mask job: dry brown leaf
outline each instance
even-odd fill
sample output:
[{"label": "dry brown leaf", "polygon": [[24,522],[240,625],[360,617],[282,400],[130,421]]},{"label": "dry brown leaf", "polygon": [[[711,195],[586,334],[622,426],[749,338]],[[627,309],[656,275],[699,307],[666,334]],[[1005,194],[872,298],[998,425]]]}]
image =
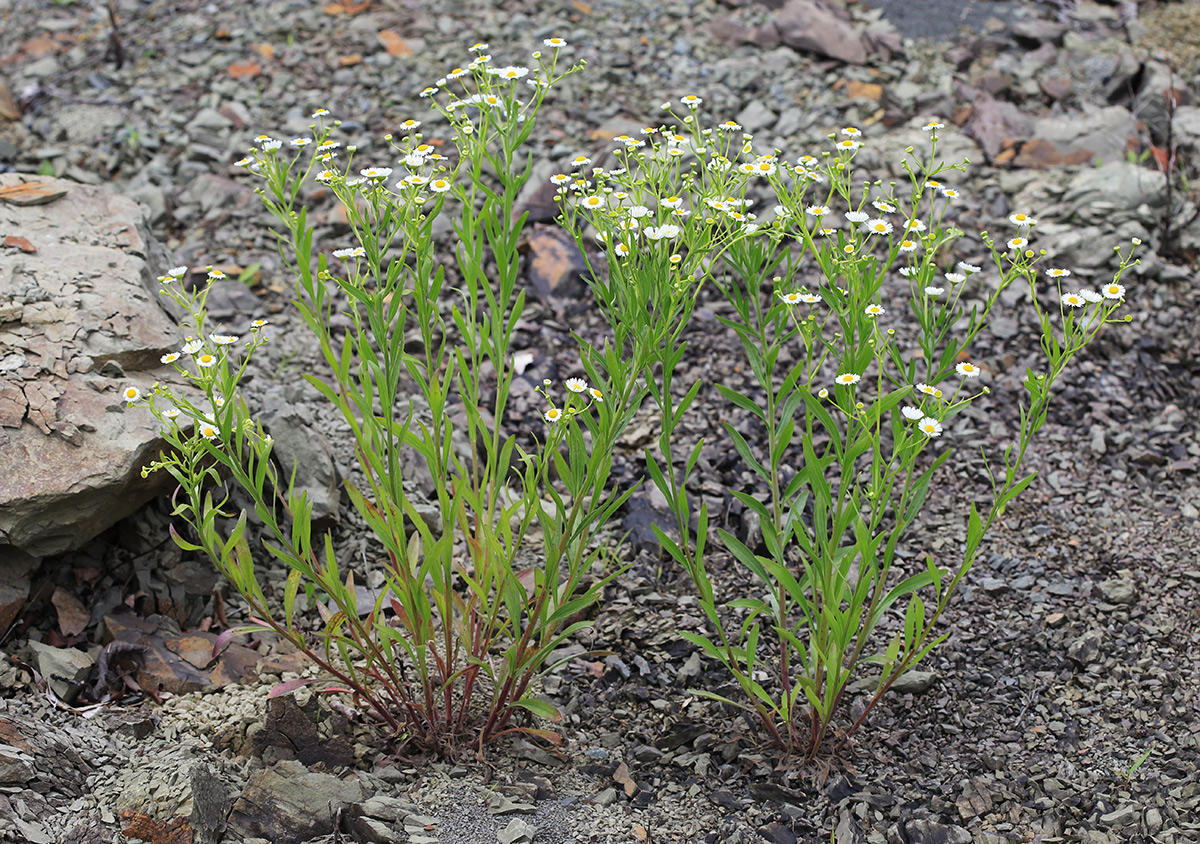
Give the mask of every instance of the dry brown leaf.
[{"label": "dry brown leaf", "polygon": [[273,44],[263,42],[250,45],[251,50],[261,57],[268,59],[274,58],[275,50]]},{"label": "dry brown leaf", "polygon": [[848,80],[846,86],[846,93],[851,99],[858,98],[865,98],[877,102],[881,100],[883,92],[882,86],[878,84],[858,81],[856,80]]},{"label": "dry brown leaf", "polygon": [[23,42],[19,48],[21,52],[35,59],[41,58],[57,51],[59,46],[57,42],[45,35],[42,35]]},{"label": "dry brown leaf", "polygon": [[74,594],[58,586],[50,599],[56,609],[60,629],[64,636],[69,637],[77,635],[85,629],[90,619],[90,613]]},{"label": "dry brown leaf", "polygon": [[323,10],[326,14],[335,16],[344,14],[349,15],[356,15],[367,9],[371,4],[371,0],[359,0],[359,3],[354,0],[341,0],[341,2],[331,2],[325,5]]},{"label": "dry brown leaf", "polygon": [[636,784],[631,776],[628,768],[626,762],[621,762],[613,775],[614,781],[623,786],[627,797],[632,797],[636,789]]},{"label": "dry brown leaf", "polygon": [[52,186],[39,182],[25,182],[0,188],[0,200],[16,206],[30,206],[48,204],[59,199],[67,193],[66,189]]},{"label": "dry brown leaf", "polygon": [[9,235],[4,238],[3,247],[16,248],[25,253],[35,253],[39,250],[27,239],[22,237]]},{"label": "dry brown leaf", "polygon": [[647,830],[644,826],[635,823],[632,828],[632,834],[640,841],[648,841],[649,837]]},{"label": "dry brown leaf", "polygon": [[579,13],[586,15],[591,15],[593,10],[591,4],[582,0],[572,0],[572,5]]},{"label": "dry brown leaf", "polygon": [[248,80],[260,74],[262,70],[261,66],[252,60],[245,60],[247,61],[236,62],[230,65],[227,71],[230,76],[238,80]]},{"label": "dry brown leaf", "polygon": [[361,54],[356,53],[340,57],[338,61],[341,67],[348,67],[356,65],[362,62],[363,58]]},{"label": "dry brown leaf", "polygon": [[192,844],[194,833],[186,818],[179,816],[165,823],[154,819],[143,813],[126,810],[121,813],[122,820],[129,825],[121,833],[127,837],[136,838],[156,844]]},{"label": "dry brown leaf", "polygon": [[0,84],[0,119],[9,120],[18,120],[21,116],[21,112],[19,107],[14,100],[9,90],[2,84]]},{"label": "dry brown leaf", "polygon": [[379,39],[384,46],[388,54],[397,57],[401,57],[408,56],[413,54],[413,50],[398,33],[392,30],[383,30],[378,33]]}]

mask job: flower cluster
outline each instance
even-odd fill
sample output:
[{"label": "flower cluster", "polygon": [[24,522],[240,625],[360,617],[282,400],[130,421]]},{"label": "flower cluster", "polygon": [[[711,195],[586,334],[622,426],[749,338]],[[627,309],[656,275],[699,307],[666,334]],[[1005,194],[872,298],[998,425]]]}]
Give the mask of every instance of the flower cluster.
[{"label": "flower cluster", "polygon": [[562,407],[558,406],[548,392],[554,381],[545,378],[537,390],[547,401],[550,407],[542,414],[545,421],[551,425],[570,419],[585,411],[594,403],[602,404],[605,396],[600,389],[589,386],[585,379],[574,377],[565,379],[564,384],[568,392],[567,398]]},{"label": "flower cluster", "polygon": [[[241,336],[213,331],[206,332],[206,299],[212,285],[226,280],[226,274],[209,266],[204,285],[195,291],[189,291],[183,282],[188,273],[188,267],[174,267],[158,278],[161,285],[160,293],[173,299],[190,314],[190,320],[200,336],[186,336],[180,349],[162,354],[160,363],[173,368],[183,381],[192,383],[193,390],[177,390],[166,384],[156,382],[146,394],[134,386],[127,386],[121,395],[127,405],[145,406],[179,438],[187,439],[186,428],[207,441],[223,440],[222,431],[228,436],[234,425],[230,414],[223,414],[253,353],[269,341],[266,319],[255,319],[250,326],[250,336],[243,341]],[[246,353],[238,359],[233,355],[240,343]],[[272,440],[259,436],[268,446]]]}]

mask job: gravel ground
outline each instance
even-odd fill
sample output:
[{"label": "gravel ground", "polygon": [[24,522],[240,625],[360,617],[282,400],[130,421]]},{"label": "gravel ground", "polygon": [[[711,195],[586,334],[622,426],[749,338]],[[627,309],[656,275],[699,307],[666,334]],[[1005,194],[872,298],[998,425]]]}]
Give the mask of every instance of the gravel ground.
[{"label": "gravel ground", "polygon": [[[492,841],[512,820],[487,808],[497,785],[530,799],[537,842],[821,842],[988,842],[1200,842],[1200,628],[1198,375],[1195,205],[1177,177],[1169,200],[1152,156],[1127,164],[1173,138],[1186,158],[1200,147],[1182,112],[1170,129],[1156,89],[1200,90],[1189,49],[1186,5],[976,2],[960,7],[969,31],[913,20],[912,4],[848,3],[857,25],[881,37],[865,64],[851,65],[783,46],[762,29],[778,2],[417,2],[116,2],[118,34],[97,4],[0,0],[0,77],[21,117],[0,122],[0,167],[108,184],[144,203],[177,264],[258,267],[250,289],[222,304],[228,328],[269,313],[278,333],[246,396],[266,409],[285,397],[326,437],[341,468],[351,463],[344,428],[298,378],[319,365],[293,313],[266,217],[233,163],[259,132],[300,132],[314,107],[335,108],[347,140],[367,151],[404,118],[425,116],[414,95],[482,39],[505,61],[557,34],[590,66],[553,96],[533,141],[547,173],[574,154],[598,152],[613,125],[653,118],[662,99],[697,92],[716,120],[735,118],[792,157],[818,149],[832,129],[857,124],[868,136],[860,162],[881,177],[930,115],[947,119],[947,155],[971,157],[957,224],[968,232],[998,225],[1013,209],[1034,212],[1054,261],[1086,280],[1106,278],[1112,243],[1142,238],[1144,263],[1128,282],[1130,323],[1109,329],[1071,372],[1029,461],[1041,478],[1004,518],[947,617],[950,639],[930,658],[928,686],[885,698],[844,756],[810,770],[778,763],[736,714],[685,693],[688,687],[728,692],[728,679],[675,634],[704,627],[688,584],[643,546],[580,644],[614,652],[595,662],[576,661],[548,677],[543,691],[568,714],[562,755],[519,743],[498,748],[487,772],[468,760],[419,765],[399,757],[361,723],[347,726],[364,783],[421,805],[445,844]],[[0,786],[14,822],[0,813],[0,840],[35,840],[39,822],[52,840],[123,840],[111,809],[132,785],[154,783],[179,768],[178,747],[215,760],[227,785],[240,789],[260,761],[242,759],[248,729],[265,707],[261,686],[169,700],[151,734],[133,741],[110,725],[56,711],[35,695],[24,671],[0,667],[0,714],[54,725],[34,739],[47,763],[40,789]],[[965,537],[965,502],[985,496],[977,449],[997,450],[1014,428],[1021,378],[1038,353],[1033,315],[1015,292],[973,354],[989,374],[993,397],[959,417],[947,434],[961,447],[932,494],[907,555],[953,555]],[[706,382],[684,433],[707,441],[694,490],[735,534],[751,530],[726,490],[757,491],[719,427],[728,413],[711,382],[749,390],[735,338],[714,320],[722,305],[706,298],[689,333],[695,364],[680,380]],[[48,576],[93,601],[71,576],[72,567],[106,561],[97,588],[155,593],[170,561],[165,506],[151,506],[103,540],[58,562]],[[584,299],[534,300],[515,342],[535,355],[526,390],[515,398],[513,429],[534,429],[537,380],[577,374],[570,329],[586,335],[602,330]],[[1014,148],[1011,137],[1042,137],[1048,124],[1020,127],[1018,119],[1058,118],[1117,139],[1082,162],[1038,167],[1034,148]],[[634,427],[613,478],[632,480],[653,429]],[[368,550],[361,525],[345,507],[335,541],[346,560]],[[748,575],[726,561],[713,563],[719,594],[744,594]],[[318,242],[335,245],[346,231],[328,204],[317,206]],[[973,233],[960,242],[960,257],[981,264],[982,242]],[[140,559],[133,582],[109,562]],[[64,834],[83,815],[92,838]],[[1133,121],[1135,144],[1120,134],[1121,120]],[[211,612],[211,597],[197,595],[197,613]]]}]

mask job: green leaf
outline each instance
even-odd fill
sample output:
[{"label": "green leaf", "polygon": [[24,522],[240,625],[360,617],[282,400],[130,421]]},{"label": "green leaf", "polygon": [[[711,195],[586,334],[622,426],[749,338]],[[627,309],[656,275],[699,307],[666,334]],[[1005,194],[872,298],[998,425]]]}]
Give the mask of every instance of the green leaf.
[{"label": "green leaf", "polygon": [[761,477],[769,481],[771,476],[768,471],[758,460],[754,455],[750,447],[742,435],[728,423],[724,423],[724,427],[733,441],[735,449],[750,468]]},{"label": "green leaf", "polygon": [[511,706],[524,708],[543,720],[556,721],[562,720],[562,714],[557,708],[548,702],[540,699],[527,697],[512,703]]},{"label": "green leaf", "polygon": [[678,631],[678,635],[685,640],[697,646],[709,656],[714,659],[724,664],[728,664],[726,654],[721,650],[710,640],[700,635],[685,631]]},{"label": "green leaf", "polygon": [[292,630],[294,604],[300,583],[302,574],[298,569],[293,569],[288,576],[285,586],[284,601],[284,616],[286,628],[290,631]]},{"label": "green leaf", "polygon": [[718,384],[717,387],[722,396],[735,405],[751,413],[765,423],[766,419],[765,411],[755,402],[748,397],[736,391],[722,385]]},{"label": "green leaf", "polygon": [[744,565],[760,578],[763,583],[769,584],[771,580],[763,564],[763,559],[758,557],[737,538],[723,529],[718,528],[717,533],[725,547]]},{"label": "green leaf", "polygon": [[877,614],[881,615],[900,598],[934,582],[934,578],[928,570],[910,576],[891,589],[878,605]]}]

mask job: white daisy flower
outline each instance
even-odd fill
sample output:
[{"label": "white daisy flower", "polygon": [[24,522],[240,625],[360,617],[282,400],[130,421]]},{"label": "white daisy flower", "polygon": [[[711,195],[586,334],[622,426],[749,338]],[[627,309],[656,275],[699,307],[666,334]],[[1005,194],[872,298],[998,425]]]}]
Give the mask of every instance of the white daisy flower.
[{"label": "white daisy flower", "polygon": [[129,386],[124,389],[122,393],[122,397],[127,404],[132,404],[138,401],[142,396],[140,390],[134,386]]},{"label": "white daisy flower", "polygon": [[562,411],[557,408],[550,408],[544,413],[544,417],[547,422],[552,424],[558,421],[562,416]]},{"label": "white daisy flower", "polygon": [[196,356],[196,362],[199,367],[209,368],[215,365],[217,358],[213,355],[208,353],[204,353]]},{"label": "white daisy flower", "polygon": [[944,274],[945,279],[953,284],[962,283],[965,279],[965,275],[958,273],[949,272]]},{"label": "white daisy flower", "polygon": [[1070,270],[1055,268],[1046,269],[1046,275],[1051,278],[1065,278],[1070,276],[1071,272]]},{"label": "white daisy flower", "polygon": [[871,205],[881,213],[886,214],[894,213],[896,209],[893,205],[881,200],[874,200]]},{"label": "white daisy flower", "polygon": [[902,413],[907,420],[916,421],[922,419],[924,415],[922,411],[919,408],[911,406],[904,406],[902,409]]},{"label": "white daisy flower", "polygon": [[557,48],[565,47],[567,43],[564,39],[557,37],[552,37],[550,38],[544,39],[543,44],[548,47]]},{"label": "white daisy flower", "polygon": [[231,345],[236,343],[240,338],[234,335],[228,335],[210,334],[210,340],[217,345]]},{"label": "white daisy flower", "polygon": [[866,230],[869,234],[876,235],[887,235],[892,233],[893,229],[892,224],[880,218],[876,218],[866,223]]},{"label": "white daisy flower", "polygon": [[1066,293],[1062,295],[1061,300],[1063,305],[1074,308],[1082,307],[1085,303],[1084,298],[1078,294],[1074,293]]},{"label": "white daisy flower", "polygon": [[529,68],[521,66],[509,66],[501,68],[489,68],[488,73],[494,75],[506,80],[515,80],[523,78],[529,73]]},{"label": "white daisy flower", "polygon": [[703,102],[702,98],[692,95],[686,95],[680,98],[680,103],[691,108],[696,108]]},{"label": "white daisy flower", "polygon": [[820,205],[810,205],[805,210],[807,214],[819,218],[829,213],[830,209],[826,206]]},{"label": "white daisy flower", "polygon": [[1028,239],[1021,237],[1011,239],[1007,243],[1007,248],[1010,250],[1019,250],[1025,248],[1028,244]]},{"label": "white daisy flower", "polygon": [[567,389],[575,393],[584,393],[588,388],[587,382],[581,378],[567,378],[564,383]]},{"label": "white daisy flower", "polygon": [[861,376],[853,373],[844,373],[839,375],[835,378],[835,382],[840,385],[853,385],[857,383],[861,380]]},{"label": "white daisy flower", "polygon": [[680,233],[680,227],[673,225],[666,224],[656,227],[651,226],[644,229],[644,233],[648,239],[655,241],[663,239],[677,237]]},{"label": "white daisy flower", "polygon": [[1124,298],[1125,292],[1125,288],[1121,285],[1117,283],[1114,283],[1104,286],[1101,291],[1105,299],[1118,300]]},{"label": "white daisy flower", "polygon": [[925,294],[936,297],[944,293],[944,288],[940,287],[933,286],[929,286],[924,288]]},{"label": "white daisy flower", "polygon": [[180,354],[173,352],[163,355],[160,359],[161,364],[170,364],[176,361],[180,358]]},{"label": "white daisy flower", "polygon": [[1028,227],[1036,224],[1037,221],[1031,217],[1023,213],[1018,212],[1010,215],[1009,222],[1014,225],[1024,227]]},{"label": "white daisy flower", "polygon": [[882,315],[887,312],[881,305],[875,304],[870,304],[864,309],[864,313],[869,316],[877,316]]},{"label": "white daisy flower", "polygon": [[927,437],[934,438],[940,436],[943,430],[941,424],[935,419],[931,417],[925,417],[918,423],[918,427]]},{"label": "white daisy flower", "polygon": [[980,375],[981,371],[978,367],[968,362],[960,362],[956,367],[956,371],[960,376],[968,378],[974,378]]},{"label": "white daisy flower", "polygon": [[203,342],[200,340],[189,340],[183,347],[183,353],[190,355],[194,355],[203,348]]},{"label": "white daisy flower", "polygon": [[899,251],[909,253],[915,251],[918,245],[915,241],[905,239],[899,245]]},{"label": "white daisy flower", "polygon": [[1098,293],[1090,289],[1083,289],[1079,291],[1079,295],[1088,303],[1098,303],[1104,298]]},{"label": "white daisy flower", "polygon": [[865,222],[869,219],[869,215],[867,213],[859,211],[849,211],[844,214],[845,219],[852,224],[859,224]]},{"label": "white daisy flower", "polygon": [[944,124],[935,120],[927,123],[921,127],[922,131],[930,132],[934,132],[943,128],[944,128]]},{"label": "white daisy flower", "polygon": [[971,274],[980,272],[981,268],[963,261],[959,261],[956,266],[960,270],[965,274]]}]

